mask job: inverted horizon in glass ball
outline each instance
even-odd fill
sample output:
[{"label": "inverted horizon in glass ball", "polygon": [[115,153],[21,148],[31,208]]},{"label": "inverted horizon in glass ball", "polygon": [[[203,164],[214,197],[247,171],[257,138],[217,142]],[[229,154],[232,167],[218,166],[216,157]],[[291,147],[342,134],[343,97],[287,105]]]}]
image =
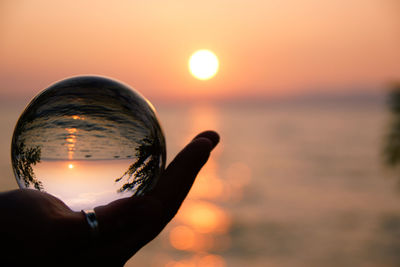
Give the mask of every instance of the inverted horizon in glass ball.
[{"label": "inverted horizon in glass ball", "polygon": [[128,86],[108,78],[97,76],[78,76],[59,81],[41,92],[32,100],[20,117],[16,125],[12,139],[11,152],[13,171],[20,188],[29,188],[47,192],[61,199],[73,210],[89,209],[99,205],[104,205],[112,201],[123,197],[143,195],[154,186],[165,166],[166,155],[165,140],[154,109],[149,101]]}]

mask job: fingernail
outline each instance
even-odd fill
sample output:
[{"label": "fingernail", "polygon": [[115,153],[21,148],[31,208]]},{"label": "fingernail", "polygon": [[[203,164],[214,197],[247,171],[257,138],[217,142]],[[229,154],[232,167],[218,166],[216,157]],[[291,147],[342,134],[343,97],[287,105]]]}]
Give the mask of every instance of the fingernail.
[{"label": "fingernail", "polygon": [[211,142],[213,146],[212,145],[212,149],[214,149],[216,147],[220,140],[220,136],[216,133],[214,131],[214,135],[209,137],[207,137]]},{"label": "fingernail", "polygon": [[214,149],[217,144],[218,144],[220,140],[220,136],[214,131],[207,131],[203,132],[194,138],[196,139],[200,138],[204,138],[208,139],[211,143],[212,145],[212,149]]}]

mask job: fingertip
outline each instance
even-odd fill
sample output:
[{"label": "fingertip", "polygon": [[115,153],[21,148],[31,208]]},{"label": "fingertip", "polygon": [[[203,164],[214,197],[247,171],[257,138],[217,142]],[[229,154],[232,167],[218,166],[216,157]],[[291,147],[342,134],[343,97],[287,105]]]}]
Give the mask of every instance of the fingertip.
[{"label": "fingertip", "polygon": [[207,139],[210,141],[211,145],[211,149],[215,148],[218,143],[219,143],[220,139],[220,137],[218,133],[214,131],[210,130],[206,131],[205,131],[197,135],[193,140],[194,141],[200,139]]}]

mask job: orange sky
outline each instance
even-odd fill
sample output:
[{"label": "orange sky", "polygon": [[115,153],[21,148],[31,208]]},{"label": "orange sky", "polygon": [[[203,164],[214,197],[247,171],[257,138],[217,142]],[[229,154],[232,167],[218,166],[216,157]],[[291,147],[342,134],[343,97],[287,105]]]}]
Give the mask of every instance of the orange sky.
[{"label": "orange sky", "polygon": [[[225,0],[181,1],[102,1],[57,1],[45,0],[25,1],[3,0],[0,4],[0,95],[2,99],[19,97],[30,98],[51,83],[69,76],[81,74],[98,74],[116,78],[136,88],[149,99],[162,100],[176,100],[196,98],[230,98],[246,96],[259,97],[299,94],[312,91],[343,92],[347,90],[377,91],[383,88],[387,82],[400,79],[400,7],[395,0],[356,0],[322,1],[318,0],[244,1]],[[205,47],[215,52],[220,60],[220,70],[216,77],[207,81],[196,80],[188,73],[187,62],[192,52]]]}]

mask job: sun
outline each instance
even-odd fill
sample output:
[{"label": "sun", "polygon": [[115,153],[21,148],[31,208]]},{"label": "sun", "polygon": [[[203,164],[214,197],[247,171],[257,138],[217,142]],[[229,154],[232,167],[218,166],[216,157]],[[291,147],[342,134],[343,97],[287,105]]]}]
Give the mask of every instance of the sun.
[{"label": "sun", "polygon": [[192,75],[196,78],[200,80],[206,80],[210,79],[215,76],[218,71],[219,67],[219,61],[216,55],[210,50],[203,49],[197,51],[192,54],[189,60],[189,69]]}]

